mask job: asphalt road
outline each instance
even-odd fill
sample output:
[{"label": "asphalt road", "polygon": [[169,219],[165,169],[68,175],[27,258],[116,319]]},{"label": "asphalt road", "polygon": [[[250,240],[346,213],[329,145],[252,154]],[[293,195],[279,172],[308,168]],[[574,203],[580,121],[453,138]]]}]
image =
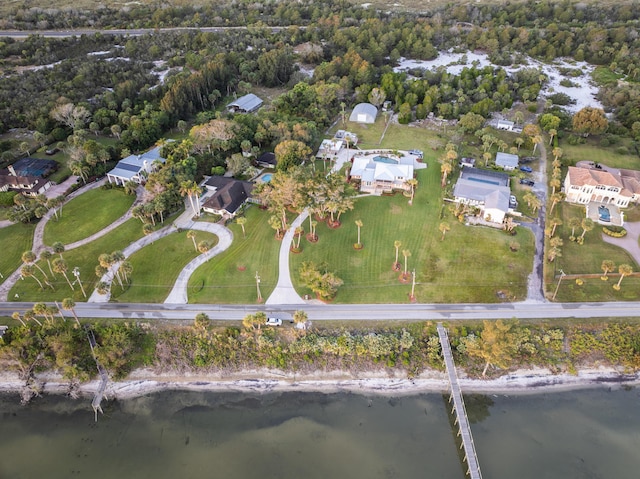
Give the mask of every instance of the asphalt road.
[{"label": "asphalt road", "polygon": [[[377,321],[398,320],[434,320],[505,319],[516,318],[520,319],[561,318],[640,317],[640,302],[580,303],[549,303],[522,302],[518,303],[483,304],[394,304],[326,305],[280,305],[274,306],[254,305],[168,304],[105,303],[77,303],[75,309],[80,318],[105,318],[147,320],[192,320],[198,312],[205,312],[212,320],[241,320],[246,314],[262,311],[273,313],[283,312],[292,313],[298,309],[304,309],[311,321],[334,320],[354,321],[371,320]],[[32,307],[33,303],[8,302],[0,304],[0,316],[9,316],[16,311],[22,312]]]}]

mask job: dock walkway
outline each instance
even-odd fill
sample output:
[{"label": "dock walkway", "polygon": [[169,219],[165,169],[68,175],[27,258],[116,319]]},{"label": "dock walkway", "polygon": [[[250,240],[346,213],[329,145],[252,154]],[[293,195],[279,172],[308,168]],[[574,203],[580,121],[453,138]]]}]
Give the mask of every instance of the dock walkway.
[{"label": "dock walkway", "polygon": [[473,479],[481,479],[482,477],[475,447],[462,394],[457,375],[447,331],[441,323],[437,323],[437,329],[443,355],[451,390],[450,402],[453,401],[453,408],[452,412],[455,413],[456,421],[459,428],[458,434],[462,440],[462,448],[464,448],[464,456],[468,467],[467,474]]}]

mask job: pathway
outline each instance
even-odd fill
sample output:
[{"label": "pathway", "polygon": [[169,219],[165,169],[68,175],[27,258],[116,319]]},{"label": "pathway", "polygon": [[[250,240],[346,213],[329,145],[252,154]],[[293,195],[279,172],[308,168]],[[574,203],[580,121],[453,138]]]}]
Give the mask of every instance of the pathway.
[{"label": "pathway", "polygon": [[640,233],[640,222],[630,222],[625,224],[624,228],[627,230],[627,235],[621,238],[614,238],[602,233],[602,239],[606,242],[626,250],[633,258],[638,265],[640,265],[640,247],[639,243]]},{"label": "pathway", "polygon": [[[183,222],[184,212],[176,221],[176,225],[183,229],[190,229],[209,232],[216,235],[219,239],[218,244],[209,251],[196,257],[183,268],[178,277],[171,291],[163,303],[185,304],[188,303],[188,292],[187,290],[189,279],[196,269],[210,259],[226,250],[232,244],[233,238],[232,232],[227,228],[218,224],[202,222],[194,222],[189,218],[188,222]],[[188,210],[188,217],[192,213]]]},{"label": "pathway", "polygon": [[1,220],[0,223],[0,228],[2,228],[10,226],[14,224],[12,221],[8,220]]},{"label": "pathway", "polygon": [[282,241],[279,256],[279,272],[277,285],[265,303],[267,305],[292,304],[306,304],[304,300],[296,292],[291,281],[289,265],[290,249],[294,236],[296,228],[301,225],[308,216],[308,211],[304,210],[291,224]]},{"label": "pathway", "polygon": [[66,180],[59,184],[54,185],[43,194],[48,198],[54,198],[62,195],[74,184],[79,180],[79,176],[71,175]]}]

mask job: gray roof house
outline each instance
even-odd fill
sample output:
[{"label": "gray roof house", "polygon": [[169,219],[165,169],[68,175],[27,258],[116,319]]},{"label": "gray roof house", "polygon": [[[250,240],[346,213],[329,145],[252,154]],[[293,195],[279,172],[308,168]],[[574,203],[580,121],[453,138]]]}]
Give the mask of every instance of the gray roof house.
[{"label": "gray roof house", "polygon": [[478,207],[482,212],[482,216],[484,220],[500,224],[504,221],[505,216],[509,210],[509,200],[511,192],[509,185],[509,175],[498,172],[467,167],[463,167],[462,171],[453,191],[454,201]]},{"label": "gray roof house", "polygon": [[355,106],[350,116],[349,121],[360,123],[370,124],[374,123],[377,116],[378,111],[376,107],[372,104],[368,103],[361,103]]},{"label": "gray roof house", "polygon": [[496,155],[496,161],[495,159],[496,166],[502,167],[506,171],[513,170],[517,168],[519,163],[519,159],[518,155],[511,154],[502,152],[498,152]]},{"label": "gray roof house", "polygon": [[239,98],[233,102],[227,105],[227,111],[234,113],[250,113],[255,111],[259,109],[263,104],[263,100],[254,94],[248,94]]},{"label": "gray roof house", "polygon": [[149,173],[155,170],[157,162],[164,163],[166,160],[160,156],[160,147],[156,147],[140,155],[131,155],[119,161],[114,169],[107,173],[107,178],[109,182],[118,185],[123,185],[129,181],[133,181],[139,184],[143,184]]},{"label": "gray roof house", "polygon": [[219,215],[225,217],[234,217],[237,212],[244,203],[248,201],[252,201],[252,191],[254,187],[253,183],[234,179],[230,177],[216,176],[212,176],[203,183],[206,189],[213,193],[203,204],[203,210],[206,212]]}]

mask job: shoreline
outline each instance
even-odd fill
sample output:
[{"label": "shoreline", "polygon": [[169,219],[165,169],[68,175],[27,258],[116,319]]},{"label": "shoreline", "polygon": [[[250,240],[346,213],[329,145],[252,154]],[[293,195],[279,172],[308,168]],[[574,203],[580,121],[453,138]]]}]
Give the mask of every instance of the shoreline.
[{"label": "shoreline", "polygon": [[[397,375],[393,376],[380,371],[361,374],[357,377],[344,371],[322,372],[304,375],[266,370],[243,371],[231,374],[225,373],[196,374],[156,373],[147,369],[132,371],[126,380],[109,382],[105,395],[107,400],[126,400],[166,391],[184,391],[240,393],[268,393],[299,392],[373,394],[384,396],[404,396],[427,393],[446,393],[450,388],[445,374],[437,371],[427,371],[415,378]],[[543,368],[517,370],[493,379],[460,378],[460,386],[465,394],[533,394],[605,387],[615,389],[640,385],[640,373],[624,374],[612,367],[584,368],[576,374],[554,374]],[[46,373],[35,376],[40,395],[65,395],[69,393],[69,384],[59,374]],[[0,393],[21,393],[24,389],[24,382],[19,379],[18,374],[3,371],[0,375]],[[81,383],[75,391],[79,398],[90,398],[98,388],[99,380]]]}]

